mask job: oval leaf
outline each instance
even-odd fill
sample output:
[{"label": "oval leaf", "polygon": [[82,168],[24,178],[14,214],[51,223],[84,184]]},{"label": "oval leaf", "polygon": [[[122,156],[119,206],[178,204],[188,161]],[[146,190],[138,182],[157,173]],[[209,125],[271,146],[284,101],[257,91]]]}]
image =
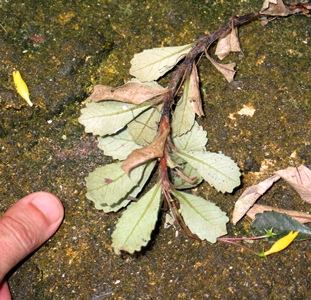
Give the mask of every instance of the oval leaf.
[{"label": "oval leaf", "polygon": [[190,84],[190,80],[188,77],[186,81],[185,81],[183,93],[181,98],[178,102],[175,109],[173,114],[172,127],[172,132],[173,136],[180,136],[185,133],[189,131],[192,127],[195,121],[195,113],[192,109],[190,104],[191,104],[189,97],[191,87]]},{"label": "oval leaf", "polygon": [[280,213],[273,211],[265,212],[261,214],[257,214],[255,220],[251,224],[251,229],[254,235],[258,236],[265,235],[267,230],[273,229],[273,231],[276,235],[268,239],[272,241],[276,240],[287,234],[291,231],[295,231],[299,233],[296,240],[303,240],[307,238],[310,238],[311,234],[311,229],[295,220],[286,214]]},{"label": "oval leaf", "polygon": [[86,193],[87,198],[93,201],[98,204],[107,205],[113,205],[117,203],[126,196],[128,192],[132,190],[138,183],[141,180],[145,165],[140,166],[132,170],[131,177],[127,176],[121,167],[121,161],[116,163],[110,164],[98,168],[94,171],[90,173],[88,177],[86,177],[86,184],[88,192]]},{"label": "oval leaf", "polygon": [[142,246],[146,246],[151,237],[151,234],[155,226],[157,219],[161,201],[161,184],[158,183],[137,202],[133,202],[122,215],[116,226],[116,230],[113,232],[112,237],[113,240],[112,245],[116,254],[121,254],[121,251],[125,251],[131,253],[133,253],[140,250]]},{"label": "oval leaf", "polygon": [[131,62],[130,74],[138,79],[143,82],[156,80],[162,76],[170,70],[190,51],[194,44],[189,44],[181,46],[173,47],[165,47],[149,49],[143,51],[143,52],[135,54]]},{"label": "oval leaf", "polygon": [[183,151],[205,150],[205,146],[208,140],[207,137],[207,132],[203,130],[203,127],[201,126],[195,121],[193,126],[189,132],[178,137],[173,138],[174,145],[180,150]]},{"label": "oval leaf", "polygon": [[157,133],[158,124],[160,117],[160,113],[163,106],[161,103],[158,107],[154,107],[145,112],[139,116],[134,120],[128,124],[128,131],[135,142],[140,145],[145,146],[151,143],[154,139]]},{"label": "oval leaf", "polygon": [[105,155],[113,157],[114,159],[123,160],[134,150],[140,148],[140,145],[136,144],[129,133],[128,130],[124,130],[116,134],[110,136],[98,137],[98,147],[103,150]]},{"label": "oval leaf", "polygon": [[178,151],[176,154],[193,166],[203,178],[206,181],[211,185],[215,187],[216,190],[223,192],[232,192],[234,188],[240,185],[240,172],[238,167],[234,161],[230,158],[221,153],[217,153],[198,151],[192,151],[186,152],[182,151]]},{"label": "oval leaf", "polygon": [[217,238],[227,233],[226,224],[229,220],[225,212],[221,211],[221,209],[214,204],[208,201],[203,198],[199,197],[179,191],[171,191],[174,196],[179,200],[180,204],[181,214],[187,226],[188,226],[192,233],[196,234],[199,238],[203,240],[205,239],[214,244],[217,240]]},{"label": "oval leaf", "polygon": [[121,102],[111,101],[105,101],[96,103],[92,102],[87,104],[86,107],[81,110],[82,114],[78,120],[81,124],[85,126],[85,130],[87,133],[91,133],[102,136],[115,133],[122,129],[124,126],[132,120],[138,115],[145,110],[149,108],[151,104],[145,102],[140,105],[129,104],[125,104]]}]

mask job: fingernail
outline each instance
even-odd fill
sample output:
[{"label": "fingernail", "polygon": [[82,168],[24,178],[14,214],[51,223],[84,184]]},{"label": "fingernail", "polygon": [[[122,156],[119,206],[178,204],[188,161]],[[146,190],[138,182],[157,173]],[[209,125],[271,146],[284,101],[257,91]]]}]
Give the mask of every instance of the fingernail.
[{"label": "fingernail", "polygon": [[62,218],[63,214],[63,211],[61,205],[59,201],[56,197],[52,195],[47,193],[40,194],[37,196],[30,202],[36,207],[43,213],[50,224],[51,225],[58,221]]}]

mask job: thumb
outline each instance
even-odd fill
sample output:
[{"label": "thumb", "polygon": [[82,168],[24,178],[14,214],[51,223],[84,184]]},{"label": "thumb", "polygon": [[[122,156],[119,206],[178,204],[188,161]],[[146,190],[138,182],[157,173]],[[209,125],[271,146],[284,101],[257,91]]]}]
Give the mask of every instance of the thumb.
[{"label": "thumb", "polygon": [[36,192],[25,197],[20,200],[9,209],[0,219],[0,283],[9,270],[15,266],[19,262],[42,244],[55,233],[62,221],[64,214],[64,209],[62,204],[56,196],[46,192]]}]

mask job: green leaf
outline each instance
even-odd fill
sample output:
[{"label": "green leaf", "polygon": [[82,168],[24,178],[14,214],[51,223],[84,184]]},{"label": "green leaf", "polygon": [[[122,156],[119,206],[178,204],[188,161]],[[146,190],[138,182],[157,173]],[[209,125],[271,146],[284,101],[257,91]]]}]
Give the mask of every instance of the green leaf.
[{"label": "green leaf", "polygon": [[195,121],[193,126],[189,132],[178,137],[173,138],[174,145],[180,150],[183,151],[205,150],[205,146],[208,140],[207,137],[207,132],[203,130],[203,127],[201,126]]},{"label": "green leaf", "polygon": [[86,107],[81,110],[82,114],[78,120],[81,124],[85,126],[85,130],[87,133],[91,133],[102,136],[115,133],[122,129],[125,125],[135,118],[139,114],[150,107],[152,103],[145,102],[139,105],[132,104],[119,102],[115,101],[105,101],[96,103],[92,102],[87,104]]},{"label": "green leaf", "polygon": [[128,125],[128,131],[132,137],[133,140],[138,144],[144,146],[149,145],[154,139],[157,133],[159,118],[160,120],[160,113],[163,106],[162,104],[157,107],[154,107],[146,111],[140,115],[130,123]]},{"label": "green leaf", "polygon": [[221,211],[219,207],[203,198],[189,194],[179,191],[171,191],[174,196],[180,201],[180,206],[181,214],[187,226],[188,226],[192,233],[196,234],[199,238],[203,240],[205,239],[214,244],[217,240],[217,238],[227,233],[226,224],[229,220],[225,212]]},{"label": "green leaf", "polygon": [[191,151],[187,152],[183,151],[179,151],[175,153],[186,161],[193,167],[194,167],[203,178],[206,181],[211,185],[215,187],[216,190],[223,192],[232,192],[234,188],[240,185],[240,172],[238,167],[234,161],[230,158],[224,155],[224,154],[208,152],[200,151]]},{"label": "green leaf", "polygon": [[133,253],[140,250],[142,246],[146,246],[150,239],[151,235],[156,223],[161,202],[161,185],[159,182],[137,202],[132,202],[122,215],[116,226],[116,230],[113,232],[112,237],[113,241],[112,245],[116,254],[120,254],[122,250],[131,253]]},{"label": "green leaf", "polygon": [[296,240],[303,240],[307,238],[311,238],[311,228],[307,227],[296,220],[290,217],[289,215],[272,211],[267,211],[261,214],[257,214],[255,220],[251,224],[251,229],[254,235],[257,236],[265,235],[267,230],[272,229],[276,235],[270,238],[269,237],[269,241],[274,241],[286,235],[291,231],[299,232],[298,237],[297,235]]},{"label": "green leaf", "polygon": [[114,159],[123,160],[134,150],[139,148],[142,147],[134,142],[132,137],[129,133],[128,130],[123,130],[115,134],[110,136],[98,137],[98,147],[103,150],[105,155],[113,157]]},{"label": "green leaf", "polygon": [[181,98],[178,102],[175,109],[173,114],[172,125],[171,124],[172,130],[172,136],[180,136],[190,130],[194,124],[195,118],[195,113],[191,107],[190,102],[188,98],[190,91],[190,79],[188,78],[185,83],[184,86],[184,90]]},{"label": "green leaf", "polygon": [[143,51],[143,52],[135,54],[131,62],[130,74],[138,79],[143,82],[156,80],[162,76],[170,70],[190,51],[194,44],[189,44],[181,46],[173,47],[165,47],[149,49]]},{"label": "green leaf", "polygon": [[153,161],[147,163],[144,172],[143,170],[142,178],[138,184],[138,185],[133,188],[127,195],[116,203],[112,204],[113,205],[108,205],[104,203],[95,202],[95,208],[101,210],[103,210],[105,213],[116,212],[122,208],[128,205],[129,201],[130,203],[132,201],[127,198],[130,197],[135,198],[141,191],[145,185],[149,178],[157,162]]},{"label": "green leaf", "polygon": [[98,204],[111,206],[119,202],[123,198],[125,198],[129,191],[131,191],[138,184],[142,177],[145,166],[146,165],[142,165],[132,170],[130,177],[126,175],[121,167],[122,162],[118,162],[103,166],[98,168],[94,171],[90,173],[88,177],[86,177],[86,184],[88,192],[86,193],[87,198],[93,201]]}]

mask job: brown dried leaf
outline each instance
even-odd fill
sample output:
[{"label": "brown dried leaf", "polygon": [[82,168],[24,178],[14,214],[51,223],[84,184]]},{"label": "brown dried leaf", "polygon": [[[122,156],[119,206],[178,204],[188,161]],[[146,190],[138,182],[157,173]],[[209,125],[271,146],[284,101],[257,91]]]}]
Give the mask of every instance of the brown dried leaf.
[{"label": "brown dried leaf", "polygon": [[232,82],[235,74],[235,70],[234,69],[236,65],[237,64],[233,63],[223,64],[219,63],[213,59],[206,53],[207,58],[209,59],[211,63],[215,66],[217,70],[221,72],[229,83]]},{"label": "brown dried leaf", "polygon": [[130,103],[135,104],[139,104],[162,94],[168,90],[166,88],[158,87],[154,87],[150,85],[136,82],[129,82],[124,85],[116,88],[110,86],[102,85],[96,85],[93,92],[90,97],[91,101],[97,102],[107,100],[114,100],[122,102]]},{"label": "brown dried leaf", "polygon": [[277,212],[286,214],[290,216],[294,219],[301,223],[310,223],[311,221],[311,215],[304,212],[297,211],[293,210],[290,210],[282,209],[270,206],[256,204],[247,212],[247,216],[254,220],[257,213],[262,213],[265,211],[275,211]]},{"label": "brown dried leaf", "polygon": [[129,154],[125,161],[122,164],[122,168],[127,175],[129,176],[130,171],[137,166],[142,164],[152,159],[158,158],[162,158],[166,139],[170,131],[170,127],[167,127],[160,136],[156,137],[154,141],[149,145],[145,147],[138,149],[134,150],[131,154]]},{"label": "brown dried leaf", "polygon": [[289,167],[283,170],[280,170],[275,173],[285,180],[293,187],[303,200],[309,203],[311,203],[311,170],[306,167],[302,165],[297,168],[295,167]]},{"label": "brown dried leaf", "polygon": [[294,12],[289,10],[284,4],[282,0],[265,0],[261,11],[259,12],[265,15],[278,16],[287,16],[294,13]]},{"label": "brown dried leaf", "polygon": [[221,36],[218,41],[215,53],[215,55],[217,55],[220,60],[224,59],[230,52],[242,52],[239,41],[238,36],[238,32],[237,28],[233,28],[227,33]]},{"label": "brown dried leaf", "polygon": [[280,176],[276,175],[274,175],[256,185],[250,187],[245,190],[239,198],[235,204],[234,210],[233,213],[232,221],[234,225],[241,219],[254,204],[260,196],[262,196],[276,181],[280,179]]},{"label": "brown dried leaf", "polygon": [[190,89],[188,97],[188,101],[190,101],[190,105],[192,109],[199,117],[204,116],[204,113],[202,107],[202,103],[199,85],[199,78],[196,65],[194,64],[193,63],[192,73],[191,71],[190,78]]}]

